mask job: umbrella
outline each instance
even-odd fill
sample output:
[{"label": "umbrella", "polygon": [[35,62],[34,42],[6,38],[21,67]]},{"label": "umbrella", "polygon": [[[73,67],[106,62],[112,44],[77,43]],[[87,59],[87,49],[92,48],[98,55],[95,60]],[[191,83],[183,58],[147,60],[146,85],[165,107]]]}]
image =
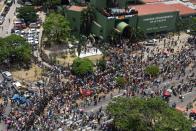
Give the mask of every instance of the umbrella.
[{"label": "umbrella", "polygon": [[14,100],[20,99],[20,96],[17,94],[16,94],[11,98]]},{"label": "umbrella", "polygon": [[168,92],[172,93],[172,90],[171,89],[167,89]]},{"label": "umbrella", "polygon": [[168,97],[172,96],[170,95],[172,94],[168,91],[166,89],[163,93],[163,96]]},{"label": "umbrella", "polygon": [[93,90],[87,89],[80,89],[80,93],[85,96],[90,96],[95,92]]},{"label": "umbrella", "polygon": [[20,97],[20,103],[22,104],[26,103],[26,98],[24,97]]},{"label": "umbrella", "polygon": [[192,109],[191,112],[192,113],[196,114],[196,109]]}]

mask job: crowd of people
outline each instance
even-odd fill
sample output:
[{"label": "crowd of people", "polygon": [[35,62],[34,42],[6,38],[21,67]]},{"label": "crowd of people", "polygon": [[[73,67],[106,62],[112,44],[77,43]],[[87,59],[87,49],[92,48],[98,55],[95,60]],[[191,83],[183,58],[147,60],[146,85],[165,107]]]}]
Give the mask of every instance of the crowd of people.
[{"label": "crowd of people", "polygon": [[[126,90],[122,94],[128,97],[134,96],[149,97],[159,96],[163,97],[164,90],[171,89],[174,96],[177,97],[183,96],[184,93],[192,90],[196,83],[194,74],[196,60],[194,52],[195,48],[187,43],[186,40],[182,41],[178,38],[174,39],[168,39],[164,38],[159,40],[164,42],[164,48],[156,47],[149,47],[141,46],[140,50],[134,51],[132,47],[130,47],[128,41],[123,41],[114,47],[110,47],[107,49],[106,70],[101,70],[97,69],[94,74],[92,74],[84,78],[79,78],[76,76],[72,75],[69,68],[63,68],[54,65],[48,72],[50,75],[50,81],[46,88],[40,88],[40,92],[39,94],[35,92],[29,99],[29,103],[19,104],[12,101],[9,102],[9,97],[4,96],[4,104],[1,104],[0,109],[0,117],[6,124],[8,129],[19,131],[24,130],[36,131],[49,130],[57,130],[61,131],[66,130],[80,130],[84,129],[89,130],[109,130],[107,126],[109,121],[113,120],[101,106],[97,110],[91,111],[86,111],[85,109],[95,106],[102,102],[106,101],[113,97],[113,93],[116,88],[118,88],[115,78],[122,75],[128,81],[126,85],[122,90]],[[156,78],[152,78],[145,74],[145,67],[155,64],[160,68],[160,75]],[[80,90],[81,89],[91,89],[94,91],[93,95],[87,96],[82,96]],[[5,110],[10,102],[10,112],[8,115],[4,115],[6,111]],[[68,82],[64,82],[66,78]],[[121,92],[119,88],[119,93]]]}]

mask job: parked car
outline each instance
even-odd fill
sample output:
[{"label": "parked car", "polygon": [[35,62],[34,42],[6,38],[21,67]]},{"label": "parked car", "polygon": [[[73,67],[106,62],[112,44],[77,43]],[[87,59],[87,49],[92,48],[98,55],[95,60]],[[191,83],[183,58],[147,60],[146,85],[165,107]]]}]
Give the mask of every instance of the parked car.
[{"label": "parked car", "polygon": [[13,0],[7,0],[6,3],[8,6],[11,6],[13,2]]},{"label": "parked car", "polygon": [[6,5],[4,9],[5,12],[8,12],[10,8],[10,6]]},{"label": "parked car", "polygon": [[0,15],[0,25],[3,24],[3,23],[5,19],[5,17]]},{"label": "parked car", "polygon": [[7,14],[10,8],[10,6],[6,5],[3,10],[1,14],[1,16],[4,16],[4,18]]},{"label": "parked car", "polygon": [[15,21],[14,19],[14,28],[21,29],[27,28],[26,27],[26,23],[25,25],[24,20],[20,19],[16,19]]},{"label": "parked car", "polygon": [[149,39],[151,40],[147,40],[144,44],[144,45],[149,46],[155,46],[157,41],[156,39]]},{"label": "parked car", "polygon": [[12,74],[10,72],[6,71],[2,72],[2,75],[5,79],[10,81],[11,79],[12,81]]},{"label": "parked car", "polygon": [[192,44],[196,44],[196,38],[192,37],[189,37],[187,41],[188,41],[188,43]]},{"label": "parked car", "polygon": [[39,28],[40,26],[40,24],[34,23],[30,23],[29,26],[31,28]]},{"label": "parked car", "polygon": [[196,131],[196,126],[195,126],[191,128],[191,131]]},{"label": "parked car", "polygon": [[28,1],[24,3],[26,6],[32,6],[32,3]]}]

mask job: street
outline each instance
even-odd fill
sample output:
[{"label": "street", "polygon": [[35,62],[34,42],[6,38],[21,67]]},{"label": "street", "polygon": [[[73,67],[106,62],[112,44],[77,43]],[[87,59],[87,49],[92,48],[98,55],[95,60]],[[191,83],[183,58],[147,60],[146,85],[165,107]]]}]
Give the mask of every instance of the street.
[{"label": "street", "polygon": [[15,19],[16,18],[15,13],[17,7],[21,7],[20,6],[17,2],[16,0],[15,4],[14,2],[11,7],[10,8],[10,9],[5,18],[5,20],[1,26],[0,27],[1,27],[0,32],[0,37],[5,37],[10,35],[11,34],[11,30],[14,26],[13,22]]},{"label": "street", "polygon": [[[37,59],[29,60],[40,69],[40,74],[38,78],[34,80],[25,81],[23,78],[19,79],[9,79],[9,75],[0,75],[1,104],[0,113],[1,117],[0,126],[0,131],[8,130],[12,131],[24,130],[33,131],[42,130],[40,131],[56,130],[60,131],[67,130],[81,130],[89,131],[105,129],[105,121],[110,121],[112,117],[105,110],[109,103],[113,98],[122,97],[128,97],[131,99],[135,96],[144,99],[157,97],[162,98],[171,108],[175,103],[178,108],[186,109],[188,104],[193,102],[196,98],[196,92],[195,83],[196,77],[195,58],[196,53],[195,48],[186,40],[191,36],[184,32],[172,35],[168,33],[164,37],[158,36],[153,44],[148,46],[144,44],[148,41],[146,40],[134,43],[127,39],[121,38],[117,42],[118,44],[114,45],[113,41],[102,43],[105,45],[101,48],[103,51],[104,69],[98,68],[98,61],[95,63],[92,62],[92,70],[80,75],[73,72],[73,66],[65,67],[65,65],[61,65],[54,62],[45,62],[40,55],[42,47],[41,43],[43,30],[42,24],[45,20],[46,14],[42,11],[38,11],[37,13],[42,22],[41,26],[34,27],[30,26],[24,29],[19,29],[19,33],[13,32],[17,35],[24,37],[31,46],[32,51],[29,56]],[[3,24],[0,27],[0,37],[5,37],[11,35],[11,30],[14,26],[14,19],[16,19],[16,8],[21,6],[16,2],[12,4]],[[147,67],[152,67],[154,66],[158,68],[151,74],[146,71]],[[96,43],[91,43],[83,50],[90,50]],[[17,81],[22,84],[16,88],[14,83]],[[34,71],[35,75],[36,78],[38,73],[37,67]],[[123,78],[119,85],[117,78]],[[27,73],[22,72],[21,74],[27,77]],[[166,90],[170,95],[163,94]],[[23,30],[25,35],[20,35]],[[190,113],[191,109],[189,109],[186,114]],[[29,43],[28,39],[34,41]],[[90,41],[89,37],[86,41]],[[74,46],[74,51],[77,49]],[[88,67],[91,68],[91,63]],[[11,76],[14,76],[12,71]],[[87,66],[85,62],[84,67]],[[35,42],[39,41],[36,45]],[[9,68],[7,70],[11,72]]]}]

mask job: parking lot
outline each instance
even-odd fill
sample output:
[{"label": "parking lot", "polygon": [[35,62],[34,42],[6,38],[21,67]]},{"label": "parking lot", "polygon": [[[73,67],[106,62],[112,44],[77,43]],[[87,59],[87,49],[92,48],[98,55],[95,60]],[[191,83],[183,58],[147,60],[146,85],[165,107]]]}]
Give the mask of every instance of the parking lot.
[{"label": "parking lot", "polygon": [[28,43],[30,43],[32,45],[33,49],[37,49],[37,47],[39,43],[39,36],[40,30],[35,28],[29,28],[25,29],[21,29],[23,30],[16,29],[12,30],[12,33],[20,36],[26,39]]}]

